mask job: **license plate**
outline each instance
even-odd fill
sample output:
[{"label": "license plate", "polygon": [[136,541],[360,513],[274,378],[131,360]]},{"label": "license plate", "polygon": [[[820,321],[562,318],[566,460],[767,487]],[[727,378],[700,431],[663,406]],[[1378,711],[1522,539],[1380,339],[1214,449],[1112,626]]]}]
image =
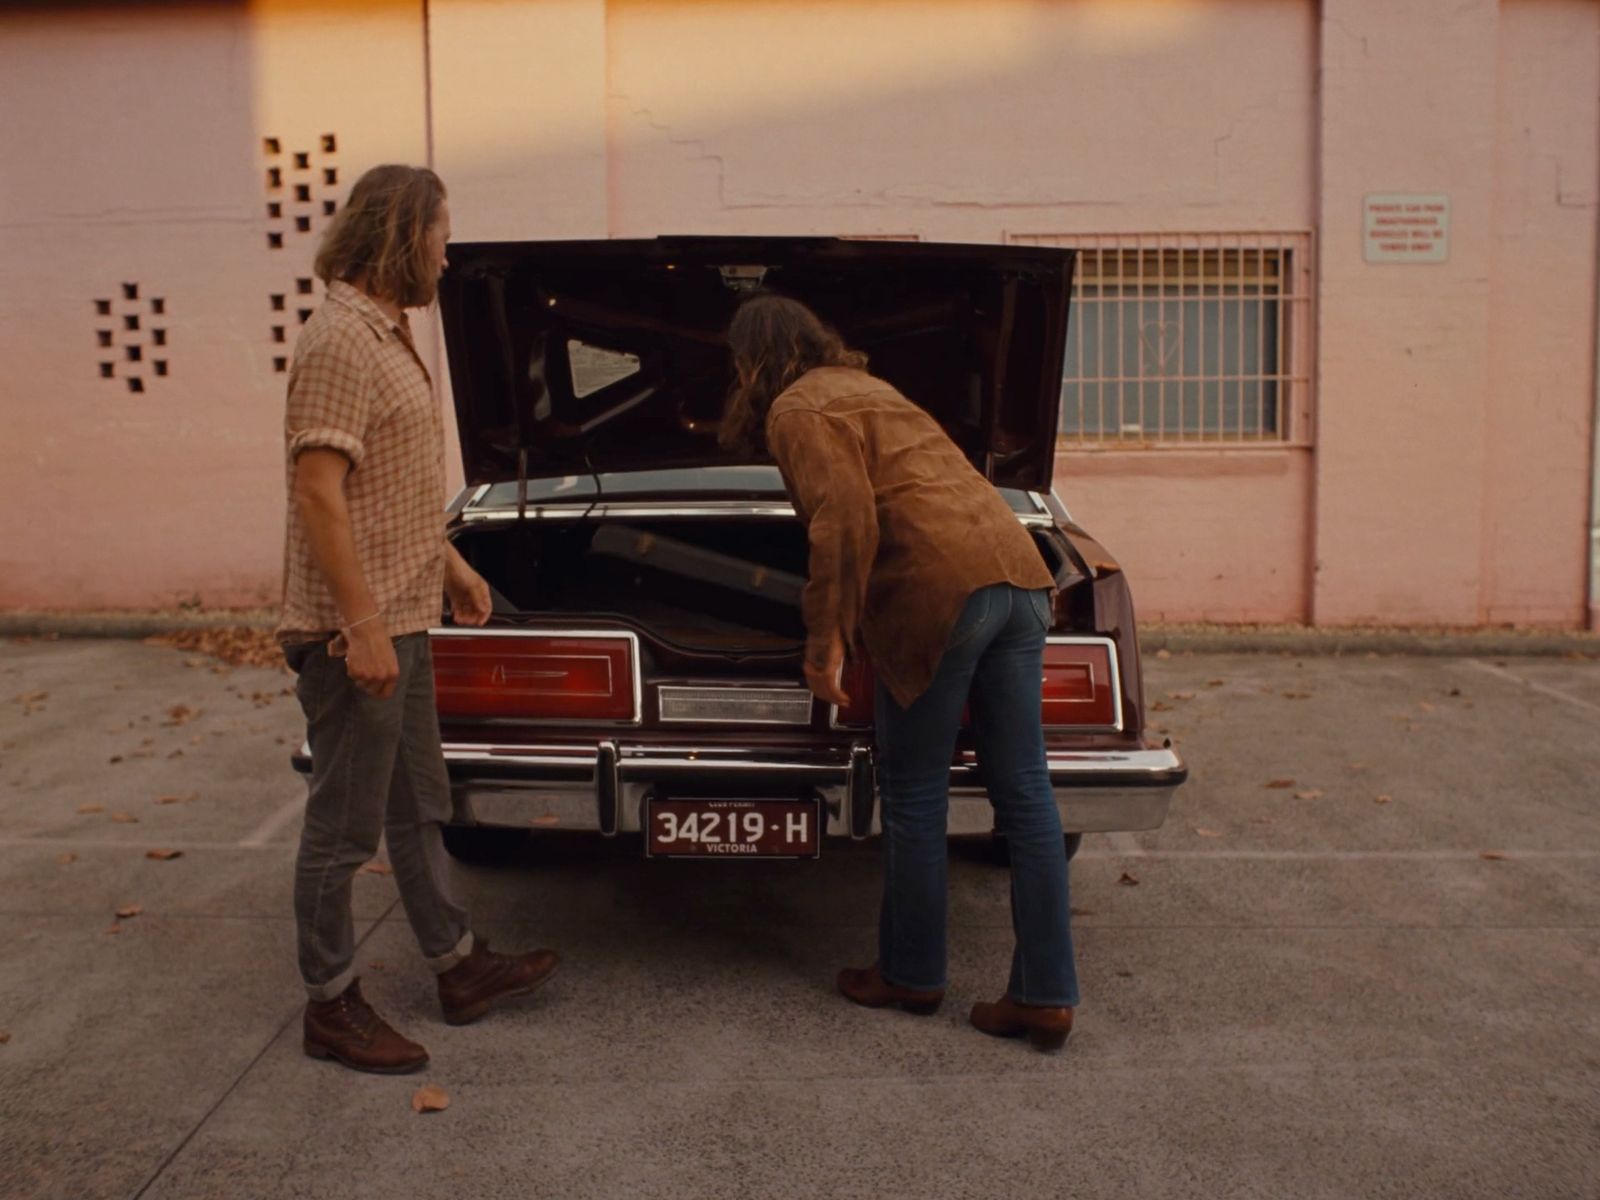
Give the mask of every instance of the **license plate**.
[{"label": "license plate", "polygon": [[819,852],[819,806],[817,800],[686,799],[649,797],[646,803],[647,830],[646,854],[651,857],[706,857],[729,858],[774,857],[817,857]]}]

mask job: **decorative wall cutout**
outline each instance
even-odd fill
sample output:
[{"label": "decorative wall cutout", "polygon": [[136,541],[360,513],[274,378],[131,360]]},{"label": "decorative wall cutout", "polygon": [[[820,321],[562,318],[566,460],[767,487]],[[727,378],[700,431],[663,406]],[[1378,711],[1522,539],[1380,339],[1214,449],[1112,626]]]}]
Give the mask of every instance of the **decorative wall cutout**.
[{"label": "decorative wall cutout", "polygon": [[[156,376],[166,377],[171,374],[165,348],[168,344],[168,331],[165,326],[146,322],[151,318],[164,318],[167,312],[165,298],[159,297],[141,298],[140,284],[133,282],[120,283],[114,298],[93,300],[98,326],[95,331],[97,347],[103,352],[97,362],[99,377],[105,379],[123,378],[130,393],[141,394],[146,390],[142,370],[148,365]],[[146,349],[153,352],[147,360]],[[120,357],[114,353],[120,348]]]},{"label": "decorative wall cutout", "polygon": [[[323,291],[319,281],[312,276],[294,277],[292,290],[268,294],[269,309],[274,315],[269,326],[269,336],[274,347],[273,370],[277,373],[287,372],[290,359],[275,348],[291,346],[290,330],[306,323],[315,311],[315,303],[320,303]],[[288,299],[292,293],[299,302],[294,310],[294,322],[287,321]]]},{"label": "decorative wall cutout", "polygon": [[316,139],[315,148],[285,151],[285,143],[279,137],[263,137],[262,142],[265,163],[267,236],[268,249],[275,250],[286,248],[288,235],[312,234],[337,211],[338,168],[335,159],[338,144],[336,135],[327,132]]}]

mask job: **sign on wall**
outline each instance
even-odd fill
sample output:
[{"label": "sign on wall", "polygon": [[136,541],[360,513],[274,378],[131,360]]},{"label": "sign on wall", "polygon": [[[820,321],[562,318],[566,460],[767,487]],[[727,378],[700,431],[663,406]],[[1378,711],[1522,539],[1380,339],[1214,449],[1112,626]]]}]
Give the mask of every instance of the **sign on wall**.
[{"label": "sign on wall", "polygon": [[1448,260],[1450,206],[1448,194],[1373,193],[1365,196],[1363,208],[1364,258],[1368,263],[1438,263]]}]

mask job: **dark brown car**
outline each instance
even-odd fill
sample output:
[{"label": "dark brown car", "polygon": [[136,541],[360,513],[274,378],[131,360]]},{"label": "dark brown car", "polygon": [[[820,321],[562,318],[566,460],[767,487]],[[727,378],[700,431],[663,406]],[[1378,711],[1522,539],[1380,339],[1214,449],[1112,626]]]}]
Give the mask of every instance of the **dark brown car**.
[{"label": "dark brown car", "polygon": [[[871,369],[931,412],[1001,492],[1033,537],[1058,586],[1042,684],[1049,766],[1071,853],[1083,831],[1159,827],[1187,768],[1167,743],[1146,738],[1134,613],[1125,575],[1050,492],[1072,255],[1055,249],[783,239],[710,238],[453,245],[440,297],[467,484],[455,506],[448,537],[493,588],[495,615],[486,629],[445,626],[432,632],[440,721],[458,808],[446,841],[462,857],[492,853],[528,830],[587,830],[639,838],[646,855],[816,856],[828,836],[868,837],[877,829],[869,665],[850,667],[848,712],[817,702],[801,684],[799,595],[807,572],[808,544],[774,467],[733,462],[714,438],[730,370],[721,335],[741,294],[758,283],[805,301],[870,357]],[[951,833],[988,833],[994,822],[970,744],[952,762]]]}]

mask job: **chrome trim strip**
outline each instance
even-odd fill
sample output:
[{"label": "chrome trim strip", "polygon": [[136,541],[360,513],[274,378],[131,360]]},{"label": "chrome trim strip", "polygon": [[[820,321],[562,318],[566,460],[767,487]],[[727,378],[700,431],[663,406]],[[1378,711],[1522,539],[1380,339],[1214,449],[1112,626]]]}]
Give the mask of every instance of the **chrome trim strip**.
[{"label": "chrome trim strip", "polygon": [[[746,516],[780,518],[795,518],[793,505],[785,502],[709,501],[686,504],[611,501],[593,505],[583,504],[529,505],[528,518],[559,520],[605,517],[635,517],[639,516],[686,517]],[[516,508],[495,508],[462,513],[462,520],[468,523],[518,520]]]},{"label": "chrome trim strip", "polygon": [[[658,721],[663,724],[774,725],[788,727],[803,727],[811,725],[813,696],[806,688],[783,686],[682,685],[658,685],[656,689],[658,701]],[[804,713],[791,717],[715,716],[668,716],[666,709],[667,700],[677,698],[689,703],[689,694],[712,694],[712,700],[746,699],[781,704],[804,703]]]},{"label": "chrome trim strip", "polygon": [[632,678],[633,717],[622,724],[640,726],[643,720],[642,693],[642,667],[639,636],[634,632],[624,629],[565,628],[520,626],[515,628],[478,628],[459,626],[429,628],[429,638],[492,637],[524,638],[528,637],[621,638],[629,641]]}]

